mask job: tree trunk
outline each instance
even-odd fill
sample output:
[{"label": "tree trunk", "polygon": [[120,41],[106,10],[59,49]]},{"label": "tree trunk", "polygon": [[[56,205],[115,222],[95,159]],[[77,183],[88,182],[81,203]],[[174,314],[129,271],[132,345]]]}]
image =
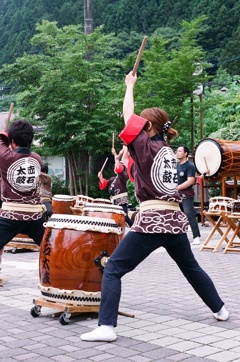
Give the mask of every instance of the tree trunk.
[{"label": "tree trunk", "polygon": [[69,181],[69,187],[70,195],[72,194],[73,184],[72,170],[71,159],[70,155],[69,154],[68,161],[68,165]]},{"label": "tree trunk", "polygon": [[85,158],[85,181],[86,185],[85,194],[86,195],[88,196],[89,190],[89,159],[90,161],[89,153],[86,153]]}]

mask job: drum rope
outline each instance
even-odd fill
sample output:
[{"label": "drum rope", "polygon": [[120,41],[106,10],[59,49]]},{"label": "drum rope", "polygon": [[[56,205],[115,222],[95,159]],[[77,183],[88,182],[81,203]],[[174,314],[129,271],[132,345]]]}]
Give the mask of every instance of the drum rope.
[{"label": "drum rope", "polygon": [[108,222],[104,221],[90,220],[80,220],[68,219],[64,217],[62,218],[57,218],[51,217],[46,224],[53,222],[59,223],[78,224],[88,225],[95,226],[104,226],[116,228],[119,228],[119,225],[113,222],[113,223]]}]

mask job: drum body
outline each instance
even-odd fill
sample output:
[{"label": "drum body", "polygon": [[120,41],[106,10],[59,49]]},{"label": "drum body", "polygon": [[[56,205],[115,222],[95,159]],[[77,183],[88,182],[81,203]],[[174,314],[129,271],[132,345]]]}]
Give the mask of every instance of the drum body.
[{"label": "drum body", "polygon": [[69,208],[74,206],[76,201],[75,198],[75,197],[68,195],[54,195],[52,199],[52,210],[53,214],[72,214],[71,209],[72,208]]},{"label": "drum body", "polygon": [[199,174],[203,174],[208,170],[211,172],[206,176],[213,177],[222,174],[230,175],[239,174],[240,168],[240,141],[227,141],[216,139],[207,138],[199,142],[195,149],[194,156],[194,162],[196,169]]},{"label": "drum body", "polygon": [[92,203],[88,204],[88,203],[84,205],[82,215],[84,216],[95,217],[108,218],[113,220],[122,227],[123,232],[120,238],[122,239],[125,229],[125,212],[124,212],[122,207],[117,205],[112,205],[96,203]]},{"label": "drum body", "polygon": [[233,209],[233,203],[234,199],[226,197],[218,196],[219,197],[214,197],[210,198],[209,203],[209,210],[207,211],[214,213],[218,213],[222,211],[226,212],[227,213],[232,213]]},{"label": "drum body", "polygon": [[105,250],[110,256],[119,242],[119,234],[121,230],[112,219],[108,219],[94,218],[71,215],[61,215],[53,214],[49,220],[44,224],[46,228],[40,248],[39,269],[40,285],[39,287],[44,298],[51,301],[56,301],[68,303],[76,305],[83,305],[87,304],[96,305],[100,304],[102,272],[95,264],[94,260]]}]

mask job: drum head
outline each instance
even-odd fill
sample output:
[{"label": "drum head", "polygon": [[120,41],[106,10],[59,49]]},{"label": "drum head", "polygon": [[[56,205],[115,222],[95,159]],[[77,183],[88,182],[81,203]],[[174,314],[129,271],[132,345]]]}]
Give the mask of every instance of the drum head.
[{"label": "drum head", "polygon": [[222,166],[222,154],[223,152],[221,147],[218,143],[218,142],[213,139],[208,138],[203,140],[199,142],[195,149],[194,156],[194,162],[196,169],[199,174],[201,174],[205,173],[207,169],[211,172],[206,176],[212,177],[218,174],[219,173]]},{"label": "drum head", "polygon": [[74,196],[68,195],[62,194],[64,195],[59,194],[55,194],[52,199],[52,200],[61,201],[68,202],[66,201],[71,201],[75,200]]}]

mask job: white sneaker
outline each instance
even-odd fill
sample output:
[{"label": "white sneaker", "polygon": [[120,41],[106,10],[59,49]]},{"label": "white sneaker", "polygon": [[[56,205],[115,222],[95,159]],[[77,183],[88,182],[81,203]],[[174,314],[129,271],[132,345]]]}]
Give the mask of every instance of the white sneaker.
[{"label": "white sneaker", "polygon": [[116,340],[117,338],[117,336],[114,331],[114,326],[102,325],[101,326],[92,331],[88,333],[83,334],[80,336],[81,340],[85,341],[89,341],[94,342],[94,341],[99,342],[99,341],[104,342],[112,342]]},{"label": "white sneaker", "polygon": [[192,243],[192,245],[199,245],[200,243],[200,238],[199,237],[195,237]]},{"label": "white sneaker", "polygon": [[229,312],[226,309],[224,305],[217,313],[213,313],[214,317],[218,320],[221,321],[225,321],[227,320],[229,316]]}]

